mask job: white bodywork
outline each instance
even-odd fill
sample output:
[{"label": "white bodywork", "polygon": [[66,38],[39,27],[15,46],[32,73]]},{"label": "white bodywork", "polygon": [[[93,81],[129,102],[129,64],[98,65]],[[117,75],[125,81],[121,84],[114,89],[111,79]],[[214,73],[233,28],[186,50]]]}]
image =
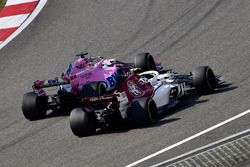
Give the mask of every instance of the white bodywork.
[{"label": "white bodywork", "polygon": [[154,94],[153,99],[155,102],[157,106],[157,108],[159,108],[163,106],[168,104],[169,103],[169,99],[171,88],[171,86],[170,85],[156,84],[158,85],[154,85],[155,89],[155,90]]},{"label": "white bodywork", "polygon": [[177,86],[178,90],[177,90],[179,95],[182,91],[184,94],[184,89],[185,85],[181,86],[182,85],[175,85],[174,86],[173,81],[170,76],[171,76],[171,73],[159,74],[159,72],[155,71],[148,71],[138,74],[141,76],[147,76],[149,75],[153,77],[147,80],[154,86],[155,93],[154,91],[154,93],[153,98],[157,106],[157,108],[160,108],[169,104],[170,95],[171,91],[172,88]]}]

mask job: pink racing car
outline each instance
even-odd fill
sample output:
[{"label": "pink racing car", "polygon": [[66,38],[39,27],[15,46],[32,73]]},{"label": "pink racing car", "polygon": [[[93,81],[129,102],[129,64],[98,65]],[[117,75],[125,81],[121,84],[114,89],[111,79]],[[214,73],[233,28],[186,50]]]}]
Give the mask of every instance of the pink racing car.
[{"label": "pink racing car", "polygon": [[135,58],[134,63],[126,63],[119,61],[115,59],[105,59],[102,57],[89,57],[87,53],[82,53],[77,55],[78,59],[72,63],[70,63],[67,69],[63,72],[61,76],[54,79],[46,80],[41,80],[35,81],[32,87],[34,91],[24,94],[23,98],[22,107],[22,111],[26,119],[31,120],[35,120],[40,119],[45,117],[48,110],[54,110],[61,109],[69,111],[74,108],[81,106],[81,98],[88,96],[97,96],[102,94],[101,85],[105,85],[105,93],[111,93],[118,89],[122,84],[122,80],[121,79],[129,73],[131,69],[138,68],[141,72],[151,70],[159,70],[162,68],[159,62],[155,63],[154,59],[150,53],[144,53],[138,54]]}]

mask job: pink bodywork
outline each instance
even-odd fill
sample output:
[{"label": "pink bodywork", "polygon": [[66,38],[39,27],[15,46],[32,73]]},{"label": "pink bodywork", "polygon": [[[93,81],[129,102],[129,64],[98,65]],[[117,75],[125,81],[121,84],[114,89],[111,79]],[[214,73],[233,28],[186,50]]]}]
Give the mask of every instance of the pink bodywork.
[{"label": "pink bodywork", "polygon": [[107,91],[114,90],[118,82],[118,70],[123,73],[126,68],[127,67],[122,64],[116,63],[116,59],[105,59],[101,57],[96,57],[98,58],[78,58],[75,62],[71,63],[62,75],[61,79],[59,80],[51,79],[53,80],[39,80],[35,82],[35,91],[38,96],[45,96],[48,94],[41,88],[44,86],[53,83],[55,83],[63,81],[69,81],[69,84],[65,84],[61,87],[66,90],[68,92],[72,93],[76,95],[82,90],[83,85],[89,82],[97,81],[101,81],[105,84],[106,88]]},{"label": "pink bodywork", "polygon": [[[86,62],[85,58],[80,58],[72,64],[72,70],[68,76],[69,77],[72,88],[72,92],[75,94],[82,90],[82,86],[87,83],[89,82],[98,81],[102,81],[105,83],[107,91],[111,90],[116,87],[117,81],[117,70],[119,69],[119,65],[115,64],[112,65],[112,61],[114,61],[114,59],[104,59],[100,58],[100,61],[94,62],[88,63],[90,62]],[[67,79],[67,76],[64,78]]]},{"label": "pink bodywork", "polygon": [[[68,66],[68,67],[65,71],[60,79],[43,80],[39,80],[34,83],[34,89],[35,93],[39,96],[45,96],[48,94],[41,88],[47,85],[64,81],[70,82],[67,84],[63,84],[59,86],[68,92],[78,95],[82,88],[84,84],[95,81],[102,81],[105,85],[107,91],[111,91],[115,89],[118,82],[118,74],[124,74],[134,66],[127,64],[125,65],[118,62],[114,59],[105,59],[101,57],[97,57],[95,58],[79,58]],[[161,67],[161,63],[157,60],[156,65],[157,69]],[[131,89],[135,88],[134,83],[130,82]],[[135,77],[135,81],[136,79],[138,77]]]}]

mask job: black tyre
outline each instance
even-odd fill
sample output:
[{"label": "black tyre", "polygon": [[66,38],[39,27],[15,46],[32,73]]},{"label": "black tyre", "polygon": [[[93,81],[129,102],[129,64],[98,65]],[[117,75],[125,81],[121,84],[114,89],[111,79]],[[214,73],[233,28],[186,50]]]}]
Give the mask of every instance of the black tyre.
[{"label": "black tyre", "polygon": [[203,94],[208,94],[214,92],[214,91],[216,87],[216,79],[214,73],[209,66],[202,66],[197,68],[192,72],[194,85],[198,93]]},{"label": "black tyre", "polygon": [[82,95],[85,97],[100,96],[105,94],[106,93],[106,89],[104,83],[99,81],[95,81],[97,82],[93,82],[85,84],[82,89]]},{"label": "black tyre", "polygon": [[131,103],[131,107],[129,111],[129,115],[134,123],[137,124],[151,124],[156,122],[157,120],[157,107],[153,99],[151,98],[143,98],[136,100]]},{"label": "black tyre", "polygon": [[48,99],[49,98],[41,96],[43,97],[36,96],[38,95],[33,92],[29,92],[29,93],[24,94],[22,104],[22,111],[25,118],[32,121],[33,120],[37,120],[45,117],[46,115],[47,107],[47,103]]},{"label": "black tyre", "polygon": [[134,62],[135,68],[139,68],[140,70],[138,71],[142,72],[152,70],[156,70],[156,67],[155,62],[153,56],[149,53],[141,53],[137,55],[136,56],[134,60]]},{"label": "black tyre", "polygon": [[76,108],[72,110],[70,114],[70,127],[74,135],[81,137],[90,135],[94,132],[94,128],[93,124],[85,111],[84,112],[82,108]]}]

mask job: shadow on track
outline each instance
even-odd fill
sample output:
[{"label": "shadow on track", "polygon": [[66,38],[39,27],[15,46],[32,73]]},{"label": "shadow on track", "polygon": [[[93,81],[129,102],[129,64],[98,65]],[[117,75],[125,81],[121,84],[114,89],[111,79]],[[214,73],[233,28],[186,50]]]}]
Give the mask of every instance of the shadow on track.
[{"label": "shadow on track", "polygon": [[[165,118],[180,112],[185,111],[186,109],[191,107],[197,104],[205,103],[209,101],[208,99],[202,100],[198,99],[202,96],[193,91],[189,96],[182,98],[180,102],[173,107],[170,108],[165,110],[160,111],[158,116],[158,120],[159,121],[154,124],[148,125],[135,125],[125,121],[118,121],[109,126],[97,131],[94,135],[101,135],[115,133],[123,133],[133,129],[141,129],[157,127],[174,122],[180,120],[180,118],[168,118],[170,119]],[[57,109],[59,110],[50,111],[44,119],[48,119],[54,117],[65,117],[70,115],[70,110]],[[228,83],[221,85],[218,89],[217,88],[213,94],[217,94],[226,92],[231,91],[239,87],[233,86],[232,87],[232,83]]]},{"label": "shadow on track", "polygon": [[[174,114],[185,110],[186,109],[191,107],[197,104],[208,102],[210,100],[199,100],[199,98],[203,95],[200,95],[195,92],[191,93],[190,96],[187,96],[183,98],[181,102],[174,107],[170,109],[162,111],[159,115],[159,119],[162,119],[168,116],[170,116]],[[212,94],[217,94],[226,92],[231,91],[239,87],[233,86],[232,87],[232,83],[227,83],[218,87]]]},{"label": "shadow on track", "polygon": [[[180,118],[171,118],[167,119],[166,117],[168,117],[175,114],[179,112],[185,111],[185,109],[189,108],[197,104],[205,103],[209,101],[208,99],[203,100],[199,100],[199,98],[202,96],[194,92],[188,96],[187,96],[180,100],[182,101],[180,102],[175,106],[166,110],[161,111],[159,114],[159,120],[157,123],[149,125],[134,125],[130,124],[127,122],[121,123],[120,121],[119,123],[99,131],[94,135],[101,135],[115,133],[124,133],[129,131],[133,129],[141,129],[158,127],[163,125],[172,123],[176,121],[180,120]],[[232,86],[232,83],[226,83],[217,88],[213,94],[223,93],[226,92],[231,91],[237,88],[236,86]]]}]

